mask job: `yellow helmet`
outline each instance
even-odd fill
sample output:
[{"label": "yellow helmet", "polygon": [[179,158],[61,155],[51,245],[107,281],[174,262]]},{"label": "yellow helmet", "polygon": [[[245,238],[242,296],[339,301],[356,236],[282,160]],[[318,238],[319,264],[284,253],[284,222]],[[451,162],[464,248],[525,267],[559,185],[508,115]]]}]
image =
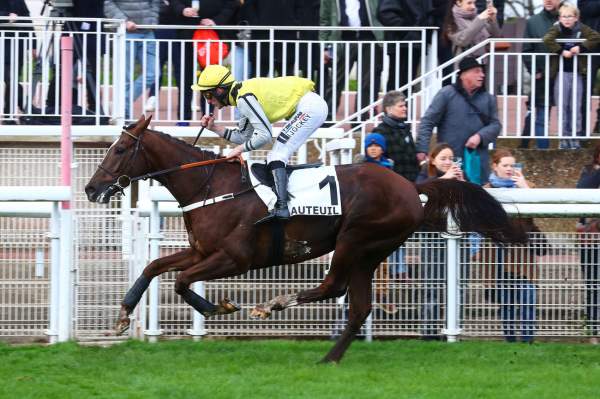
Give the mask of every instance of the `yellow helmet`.
[{"label": "yellow helmet", "polygon": [[220,87],[225,87],[233,83],[235,80],[229,69],[221,65],[208,65],[201,73],[196,84],[191,86],[192,90],[197,91],[202,91],[211,90]]}]

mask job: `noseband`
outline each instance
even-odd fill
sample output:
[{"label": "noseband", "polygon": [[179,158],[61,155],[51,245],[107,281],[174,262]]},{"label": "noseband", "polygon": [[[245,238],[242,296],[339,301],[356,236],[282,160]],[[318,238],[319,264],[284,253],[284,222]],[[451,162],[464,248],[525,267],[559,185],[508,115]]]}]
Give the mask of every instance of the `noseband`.
[{"label": "noseband", "polygon": [[[110,185],[108,189],[113,189],[115,193],[119,192],[124,196],[124,189],[130,185],[132,181],[139,180],[139,178],[132,178],[126,174],[118,176],[116,173],[112,173],[100,164],[98,168],[112,177],[116,181]],[[131,137],[136,141],[135,147],[133,152],[127,161],[126,167],[135,161],[136,158],[141,149],[141,153],[144,154],[144,148],[142,144],[142,139],[144,132],[141,133],[139,137],[138,137],[127,131],[124,126],[121,133],[126,134]],[[147,161],[146,157],[144,155],[144,159]]]}]

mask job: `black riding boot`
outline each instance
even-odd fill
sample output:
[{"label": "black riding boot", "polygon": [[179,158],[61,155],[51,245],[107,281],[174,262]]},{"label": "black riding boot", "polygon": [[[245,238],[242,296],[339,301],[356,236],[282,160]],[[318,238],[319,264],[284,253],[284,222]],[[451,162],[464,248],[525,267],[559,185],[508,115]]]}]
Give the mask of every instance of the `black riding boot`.
[{"label": "black riding boot", "polygon": [[270,214],[254,223],[257,225],[270,221],[276,218],[284,221],[290,218],[289,210],[287,205],[288,199],[288,193],[287,189],[288,179],[287,173],[285,167],[278,167],[271,170],[274,181],[274,191],[277,197],[277,200],[273,210],[268,213]]}]

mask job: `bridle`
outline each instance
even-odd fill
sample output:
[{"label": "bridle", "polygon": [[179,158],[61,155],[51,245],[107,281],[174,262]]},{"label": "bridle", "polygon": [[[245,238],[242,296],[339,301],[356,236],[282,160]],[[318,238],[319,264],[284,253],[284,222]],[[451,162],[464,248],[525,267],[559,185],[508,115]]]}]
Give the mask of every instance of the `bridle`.
[{"label": "bridle", "polygon": [[[240,163],[241,167],[241,176],[242,183],[246,183],[248,179],[243,156],[235,157],[217,158],[203,161],[199,161],[180,165],[170,168],[149,173],[131,178],[128,174],[119,175],[108,170],[100,164],[98,168],[116,180],[110,185],[107,190],[114,190],[113,194],[119,192],[124,196],[124,189],[128,187],[132,182],[144,180],[177,171],[203,166],[215,165],[219,163],[231,162],[237,159]],[[142,140],[145,130],[138,136],[131,134],[124,126],[121,132],[133,138],[136,142],[134,150],[127,161],[126,166],[134,162],[139,152],[142,154],[147,165],[150,165],[144,151]],[[203,187],[210,179],[214,171],[213,167],[206,181],[201,186]]]},{"label": "bridle", "polygon": [[[132,182],[142,179],[142,177],[138,177],[130,178],[127,174],[119,175],[110,171],[104,167],[100,164],[98,168],[113,178],[116,181],[110,185],[108,189],[112,189],[115,193],[119,192],[124,196],[124,189],[128,187]],[[135,147],[129,158],[126,163],[126,167],[134,162],[139,152],[144,153],[144,148],[142,142],[142,138],[144,134],[145,130],[138,137],[127,131],[126,127],[123,127],[121,134],[125,134],[129,136],[135,140]],[[145,161],[147,165],[149,165],[147,159],[145,155],[143,155]]]}]

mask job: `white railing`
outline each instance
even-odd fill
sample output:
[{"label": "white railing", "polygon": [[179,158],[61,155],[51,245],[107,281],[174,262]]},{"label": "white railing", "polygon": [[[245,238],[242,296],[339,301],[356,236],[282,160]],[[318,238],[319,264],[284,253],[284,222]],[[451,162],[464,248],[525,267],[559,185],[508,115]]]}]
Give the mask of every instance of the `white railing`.
[{"label": "white railing", "polygon": [[[58,239],[75,244],[74,266],[59,267],[62,278],[58,277],[56,266],[51,266],[50,281],[48,331],[52,341],[74,337],[78,339],[107,339],[105,335],[114,322],[122,296],[149,260],[187,247],[186,235],[177,209],[161,205],[169,197],[155,187],[150,192],[151,213],[135,208],[120,216],[96,211],[74,212],[75,230],[72,240],[68,239],[68,224],[63,223],[60,236],[55,222],[50,226],[53,264],[58,265],[55,255],[59,248]],[[507,284],[519,285],[518,277],[495,277],[494,271],[504,266],[496,260],[470,260],[470,235],[458,232],[448,236],[429,233],[417,233],[407,241],[401,256],[392,257],[379,268],[374,283],[374,311],[366,335],[381,336],[412,336],[445,334],[451,341],[463,336],[502,336],[502,325],[515,322],[497,312],[507,303],[490,302],[489,296],[507,292]],[[204,321],[177,298],[172,287],[174,276],[172,272],[160,277],[134,314],[132,335],[137,337],[222,335],[246,336],[301,335],[329,336],[343,322],[345,306],[334,301],[300,306],[275,315],[273,320],[251,321],[246,317],[253,306],[274,296],[316,286],[325,276],[329,258],[322,257],[299,265],[287,265],[251,272],[246,275],[197,285],[212,302],[226,296],[243,305],[242,311],[236,314]],[[586,272],[597,265],[579,264],[579,253],[583,248],[577,239],[583,236],[566,233],[545,233],[548,243],[541,244],[541,237],[533,236],[530,246],[546,245],[548,253],[516,265],[519,269],[539,268],[535,289],[534,322],[539,337],[594,337],[594,320],[585,319],[586,310],[600,305],[586,301],[587,293],[599,290],[598,282],[589,282]],[[491,193],[504,203],[508,211],[522,216],[551,217],[599,216],[599,190],[554,189],[491,189]],[[35,291],[40,287],[17,271],[4,277],[3,283],[14,284],[31,293],[23,295],[15,291],[0,305],[0,309],[29,309],[33,304],[13,300],[20,298],[36,298]],[[10,209],[2,201],[0,225],[3,237],[11,237],[3,220],[23,216],[48,215],[48,207],[36,210],[33,203]],[[67,197],[48,197],[53,191],[44,189],[46,196],[31,196],[22,188],[8,190],[3,186],[1,200],[63,200]],[[0,336],[25,336],[35,334],[24,323],[11,331],[0,328]],[[36,261],[35,250],[20,252],[16,269]],[[586,238],[596,249],[600,247],[599,234],[588,234]],[[5,239],[0,247],[4,254],[13,251],[11,241]],[[483,242],[478,245],[485,251],[496,251],[491,243]],[[532,249],[528,245],[512,247],[525,255]],[[380,308],[396,308],[395,314],[382,313]],[[518,307],[522,304],[515,298],[509,305]],[[399,278],[397,273],[406,273],[408,279]],[[123,229],[123,237],[117,232],[114,228]]]},{"label": "white railing", "polygon": [[[0,217],[12,216],[27,217],[50,217],[50,230],[47,236],[51,242],[49,252],[50,261],[49,270],[50,280],[49,284],[50,290],[49,297],[40,302],[49,304],[48,329],[44,332],[49,338],[50,343],[65,341],[71,337],[72,292],[71,272],[72,240],[71,210],[60,209],[60,202],[71,200],[71,187],[52,186],[30,187],[5,186],[0,188]],[[35,253],[36,262],[43,268],[44,256],[43,250],[40,257],[39,252]],[[7,290],[9,295],[13,295],[17,298],[23,298],[27,295]],[[16,317],[12,322],[19,321],[25,325],[30,321]],[[35,274],[39,276],[45,275],[43,270]],[[33,304],[21,303],[24,308]],[[0,327],[0,334],[5,333],[4,328]],[[29,243],[32,247],[41,243]],[[25,285],[26,281],[20,283]],[[9,298],[8,302],[13,303]]]},{"label": "white railing", "polygon": [[[79,18],[33,18],[35,31],[31,31],[32,24],[21,23],[13,24],[3,23],[0,16],[0,48],[11,48],[8,53],[15,61],[11,70],[9,112],[3,114],[4,119],[35,123],[35,120],[20,117],[58,117],[57,107],[47,108],[48,104],[60,104],[58,85],[52,84],[61,77],[51,72],[60,69],[59,38],[63,33],[74,37],[79,79],[76,98],[81,109],[73,113],[74,117],[93,116],[92,120],[78,119],[79,123],[100,124],[107,123],[107,118],[101,119],[102,115],[108,116],[111,122],[121,124],[124,119],[133,120],[144,111],[148,99],[154,92],[156,99],[154,120],[164,123],[197,121],[207,105],[189,87],[204,64],[219,63],[230,65],[239,80],[257,76],[300,75],[316,81],[316,89],[328,102],[333,109],[331,120],[335,121],[351,114],[357,100],[360,108],[378,99],[381,85],[386,78],[398,81],[399,68],[398,63],[407,61],[398,59],[395,71],[390,71],[385,61],[388,51],[406,45],[411,52],[420,53],[422,72],[438,62],[426,50],[431,36],[434,47],[437,39],[436,27],[360,28],[320,27],[213,26],[209,28],[221,32],[251,32],[252,39],[194,40],[182,32],[208,27],[151,25],[138,28],[153,31],[157,37],[135,38],[126,36],[123,21],[107,20],[86,20]],[[386,30],[419,32],[419,40],[392,42],[386,41],[340,40],[323,41],[301,39],[309,34],[328,31],[354,34],[358,31],[370,32]],[[230,109],[217,113],[217,120],[228,122],[237,118]],[[141,61],[135,61],[129,48],[141,46],[145,55]],[[82,32],[78,27],[82,22],[93,23],[96,30]],[[141,86],[142,94],[138,100],[132,95],[136,79]],[[23,66],[27,66],[22,80],[13,79]],[[206,49],[206,59],[197,56],[200,47]],[[25,89],[25,103],[21,105],[20,86]],[[127,87],[131,87],[128,99],[124,95]],[[32,50],[36,48],[39,55],[34,59]],[[140,64],[138,69],[125,67],[129,65]],[[332,58],[325,59],[324,54],[329,51]],[[281,33],[286,33],[286,40],[279,38]],[[15,33],[15,28],[21,37],[14,37]]]}]

